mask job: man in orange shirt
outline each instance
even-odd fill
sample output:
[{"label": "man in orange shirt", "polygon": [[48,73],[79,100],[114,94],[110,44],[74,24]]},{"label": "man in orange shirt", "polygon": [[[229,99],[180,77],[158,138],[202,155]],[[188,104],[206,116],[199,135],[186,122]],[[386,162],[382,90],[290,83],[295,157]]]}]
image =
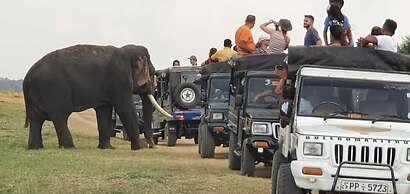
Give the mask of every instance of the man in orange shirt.
[{"label": "man in orange shirt", "polygon": [[242,26],[237,29],[235,36],[235,43],[236,43],[239,54],[242,55],[254,54],[256,51],[256,49],[251,30],[254,27],[256,19],[254,15],[248,15],[245,21],[245,25]]}]

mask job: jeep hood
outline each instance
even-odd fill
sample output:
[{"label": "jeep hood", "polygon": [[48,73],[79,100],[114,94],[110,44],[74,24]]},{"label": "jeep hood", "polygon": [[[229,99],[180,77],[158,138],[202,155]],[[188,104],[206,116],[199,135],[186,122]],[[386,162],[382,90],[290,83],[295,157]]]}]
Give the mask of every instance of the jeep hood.
[{"label": "jeep hood", "polygon": [[[384,122],[377,122],[373,124],[369,121],[338,120],[332,121],[329,119],[326,123],[321,119],[314,122],[303,121],[306,123],[302,124],[303,120],[298,122],[297,132],[304,135],[321,136],[343,137],[362,138],[380,139],[399,140],[410,140],[410,123]],[[310,124],[305,124],[307,123],[312,123]]]},{"label": "jeep hood", "polygon": [[246,113],[252,117],[252,119],[263,119],[274,120],[278,120],[279,118],[279,110],[277,109],[258,108],[257,108],[248,108],[247,110],[246,108]]}]

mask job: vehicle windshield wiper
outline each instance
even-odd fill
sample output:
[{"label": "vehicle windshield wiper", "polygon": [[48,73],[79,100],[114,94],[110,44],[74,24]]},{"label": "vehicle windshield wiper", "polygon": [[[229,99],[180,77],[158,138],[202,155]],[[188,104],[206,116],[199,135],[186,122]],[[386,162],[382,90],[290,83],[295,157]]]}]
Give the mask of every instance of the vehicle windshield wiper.
[{"label": "vehicle windshield wiper", "polygon": [[401,117],[397,115],[377,115],[381,117],[379,118],[375,118],[377,119],[372,120],[372,124],[373,124],[379,121],[409,121],[405,119],[404,119]]},{"label": "vehicle windshield wiper", "polygon": [[348,116],[350,114],[366,115],[369,115],[367,114],[358,112],[350,111],[335,111],[337,112],[332,112],[327,115],[328,116],[323,117],[324,122],[325,121],[329,118],[331,118],[339,114],[345,115]]}]

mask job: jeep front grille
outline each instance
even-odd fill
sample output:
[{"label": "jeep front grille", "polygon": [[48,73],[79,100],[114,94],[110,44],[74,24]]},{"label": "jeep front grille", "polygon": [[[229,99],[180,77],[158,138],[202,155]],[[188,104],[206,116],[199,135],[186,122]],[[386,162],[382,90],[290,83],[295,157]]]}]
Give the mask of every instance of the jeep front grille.
[{"label": "jeep front grille", "polygon": [[344,161],[357,162],[368,163],[387,164],[393,167],[395,161],[396,153],[396,149],[391,147],[386,149],[384,149],[381,147],[358,146],[354,145],[346,145],[336,144],[334,148],[334,152],[335,164],[339,164]]}]

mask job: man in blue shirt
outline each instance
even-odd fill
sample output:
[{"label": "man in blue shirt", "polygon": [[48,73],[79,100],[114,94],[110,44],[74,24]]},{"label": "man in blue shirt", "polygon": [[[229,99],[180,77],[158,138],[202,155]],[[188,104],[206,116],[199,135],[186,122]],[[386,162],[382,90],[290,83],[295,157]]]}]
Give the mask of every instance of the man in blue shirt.
[{"label": "man in blue shirt", "polygon": [[306,46],[318,46],[322,45],[322,42],[319,36],[317,31],[313,26],[314,21],[314,17],[311,15],[305,15],[304,22],[304,26],[307,30],[306,35],[305,33],[304,44]]}]

